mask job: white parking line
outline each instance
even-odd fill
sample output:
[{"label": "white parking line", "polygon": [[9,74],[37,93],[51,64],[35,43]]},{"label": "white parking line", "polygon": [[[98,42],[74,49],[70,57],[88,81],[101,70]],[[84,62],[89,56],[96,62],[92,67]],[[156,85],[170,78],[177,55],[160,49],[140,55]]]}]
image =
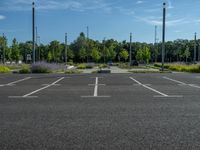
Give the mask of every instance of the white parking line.
[{"label": "white parking line", "polygon": [[61,78],[50,84],[44,87],[34,91],[23,96],[9,96],[9,98],[34,98],[38,96],[30,96],[32,95],[39,92],[40,91],[41,91],[50,87],[56,85],[56,83],[57,83],[64,79],[64,77]]},{"label": "white parking line", "polygon": [[[98,86],[102,85],[105,86],[105,84],[99,84],[98,78],[99,79],[97,76],[95,79],[94,89],[94,93],[93,96],[80,96],[83,98],[107,98],[112,96],[98,96]],[[93,84],[89,84],[89,86],[93,86]]]},{"label": "white parking line", "polygon": [[154,91],[154,92],[159,94],[165,97],[169,97],[169,95],[163,93],[158,91],[157,90],[152,88],[148,86],[143,84],[135,79],[131,77],[129,78],[134,81],[138,84],[152,91]]},{"label": "white parking line", "polygon": [[188,85],[186,83],[176,80],[166,77],[162,77],[165,79],[178,83],[184,85]]},{"label": "white parking line", "polygon": [[0,87],[7,86],[11,86],[17,83],[31,79],[31,77],[26,77],[26,78],[15,81],[7,84],[0,85]]},{"label": "white parking line", "polygon": [[163,77],[163,78],[177,83],[181,83],[182,85],[191,86],[189,87],[199,88],[200,90],[200,86],[192,84],[189,84],[176,80],[166,77]]},{"label": "white parking line", "polygon": [[154,92],[159,94],[159,96],[153,96],[155,97],[164,98],[162,97],[173,98],[179,98],[184,96],[178,95],[168,95],[157,90],[152,88],[151,87],[144,84],[143,84],[132,77],[129,78],[134,81],[139,85],[143,86],[143,87],[148,89]]}]

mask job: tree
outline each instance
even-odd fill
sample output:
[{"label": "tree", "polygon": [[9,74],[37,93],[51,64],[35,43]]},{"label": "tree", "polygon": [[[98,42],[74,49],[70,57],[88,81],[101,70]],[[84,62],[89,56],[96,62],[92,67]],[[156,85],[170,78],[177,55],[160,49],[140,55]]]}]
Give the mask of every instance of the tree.
[{"label": "tree", "polygon": [[52,55],[52,57],[53,61],[58,62],[61,60],[62,54],[61,46],[59,42],[60,41],[52,41],[49,46],[49,51],[51,51]]},{"label": "tree", "polygon": [[7,46],[7,38],[5,36],[1,36],[3,37],[0,37],[0,58],[4,59],[2,60],[5,61],[5,59],[10,60],[10,53],[8,52],[10,52]]},{"label": "tree", "polygon": [[101,57],[99,51],[95,48],[93,48],[92,51],[91,56],[94,61],[97,62],[99,61]]},{"label": "tree", "polygon": [[189,50],[189,47],[187,46],[183,54],[183,55],[186,59],[186,64],[188,60],[188,56],[189,58],[191,54]]},{"label": "tree", "polygon": [[148,64],[151,57],[150,49],[149,48],[145,46],[143,49],[143,59],[146,63],[147,64]]},{"label": "tree", "polygon": [[138,51],[137,50],[136,59],[138,62],[143,61],[143,53],[142,49],[140,49]]},{"label": "tree", "polygon": [[50,51],[49,50],[47,58],[48,62],[51,62],[53,59],[52,52]]},{"label": "tree", "polygon": [[128,52],[124,49],[122,49],[120,53],[120,56],[123,60],[124,58],[125,63],[126,62],[129,56]]},{"label": "tree", "polygon": [[20,53],[19,46],[15,37],[13,40],[11,51],[11,59],[17,63],[18,63],[18,62],[20,58]]},{"label": "tree", "polygon": [[84,61],[87,56],[86,49],[82,47],[79,52],[79,57],[82,61],[83,63]]}]

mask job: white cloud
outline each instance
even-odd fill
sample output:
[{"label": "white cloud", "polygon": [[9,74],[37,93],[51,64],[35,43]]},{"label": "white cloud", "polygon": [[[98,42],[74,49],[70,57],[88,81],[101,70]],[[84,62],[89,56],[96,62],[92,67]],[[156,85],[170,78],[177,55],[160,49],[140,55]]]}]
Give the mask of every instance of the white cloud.
[{"label": "white cloud", "polygon": [[[162,24],[162,19],[161,17],[157,17],[151,16],[149,17],[136,17],[137,19],[146,23],[150,25],[156,25],[161,26]],[[190,23],[184,18],[180,18],[182,19],[171,19],[166,21],[166,25],[169,26],[175,26],[183,24]]]},{"label": "white cloud", "polygon": [[[109,11],[112,9],[111,4],[107,2],[104,0],[64,0],[35,0],[35,3],[37,10],[69,10],[78,11],[95,10],[100,9],[103,11]],[[7,11],[26,11],[31,10],[31,5],[33,0],[0,0],[2,1],[1,3],[0,10]]]},{"label": "white cloud", "polygon": [[141,4],[145,2],[141,0],[140,0],[139,0],[135,3],[137,4]]},{"label": "white cloud", "polygon": [[2,15],[0,15],[0,20],[4,20],[6,17]]}]

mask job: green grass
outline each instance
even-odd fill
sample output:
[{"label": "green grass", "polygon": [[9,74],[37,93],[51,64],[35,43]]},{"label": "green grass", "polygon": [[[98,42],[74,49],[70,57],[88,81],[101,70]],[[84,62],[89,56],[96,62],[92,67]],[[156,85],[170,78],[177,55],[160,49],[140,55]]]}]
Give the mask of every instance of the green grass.
[{"label": "green grass", "polygon": [[9,73],[11,70],[6,66],[0,65],[0,73]]},{"label": "green grass", "polygon": [[[199,63],[198,65],[190,65],[176,64],[168,64],[164,65],[164,68],[172,71],[183,72],[198,73],[200,73],[200,67]],[[161,64],[157,63],[153,65],[156,67],[159,68],[161,67]]]}]

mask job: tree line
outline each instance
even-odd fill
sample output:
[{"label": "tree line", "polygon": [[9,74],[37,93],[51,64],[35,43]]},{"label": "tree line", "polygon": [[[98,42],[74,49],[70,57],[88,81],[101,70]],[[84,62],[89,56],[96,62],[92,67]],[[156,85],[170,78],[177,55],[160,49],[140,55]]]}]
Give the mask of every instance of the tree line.
[{"label": "tree line", "polygon": [[[67,56],[69,62],[81,63],[88,62],[107,63],[108,61],[119,62],[126,62],[129,60],[129,56],[130,42],[125,41],[119,42],[113,39],[104,40],[100,42],[100,41],[89,39],[87,39],[84,33],[80,33],[79,37],[73,42],[67,46],[67,53],[65,50],[65,44],[55,40],[46,45],[42,44],[38,45],[36,43],[36,61],[43,61],[52,62],[63,63],[65,59],[65,56]],[[11,61],[9,62],[15,61],[16,63],[20,60],[27,64],[28,60],[27,55],[32,56],[32,41],[28,41],[23,43],[18,43],[16,39],[14,38],[10,47],[7,43],[7,38],[4,36],[0,36],[0,56],[1,62],[6,61]],[[194,48],[195,40],[186,40],[178,39],[178,40],[166,42],[165,59],[166,62],[186,61],[185,62],[193,61],[194,55]],[[132,48],[132,60],[136,60],[141,63],[160,62],[162,58],[161,51],[162,47],[162,43],[152,44],[154,43],[149,43],[133,42],[131,46]],[[197,40],[197,54],[196,59],[199,59],[199,48],[198,43],[200,43],[200,40]]]}]

